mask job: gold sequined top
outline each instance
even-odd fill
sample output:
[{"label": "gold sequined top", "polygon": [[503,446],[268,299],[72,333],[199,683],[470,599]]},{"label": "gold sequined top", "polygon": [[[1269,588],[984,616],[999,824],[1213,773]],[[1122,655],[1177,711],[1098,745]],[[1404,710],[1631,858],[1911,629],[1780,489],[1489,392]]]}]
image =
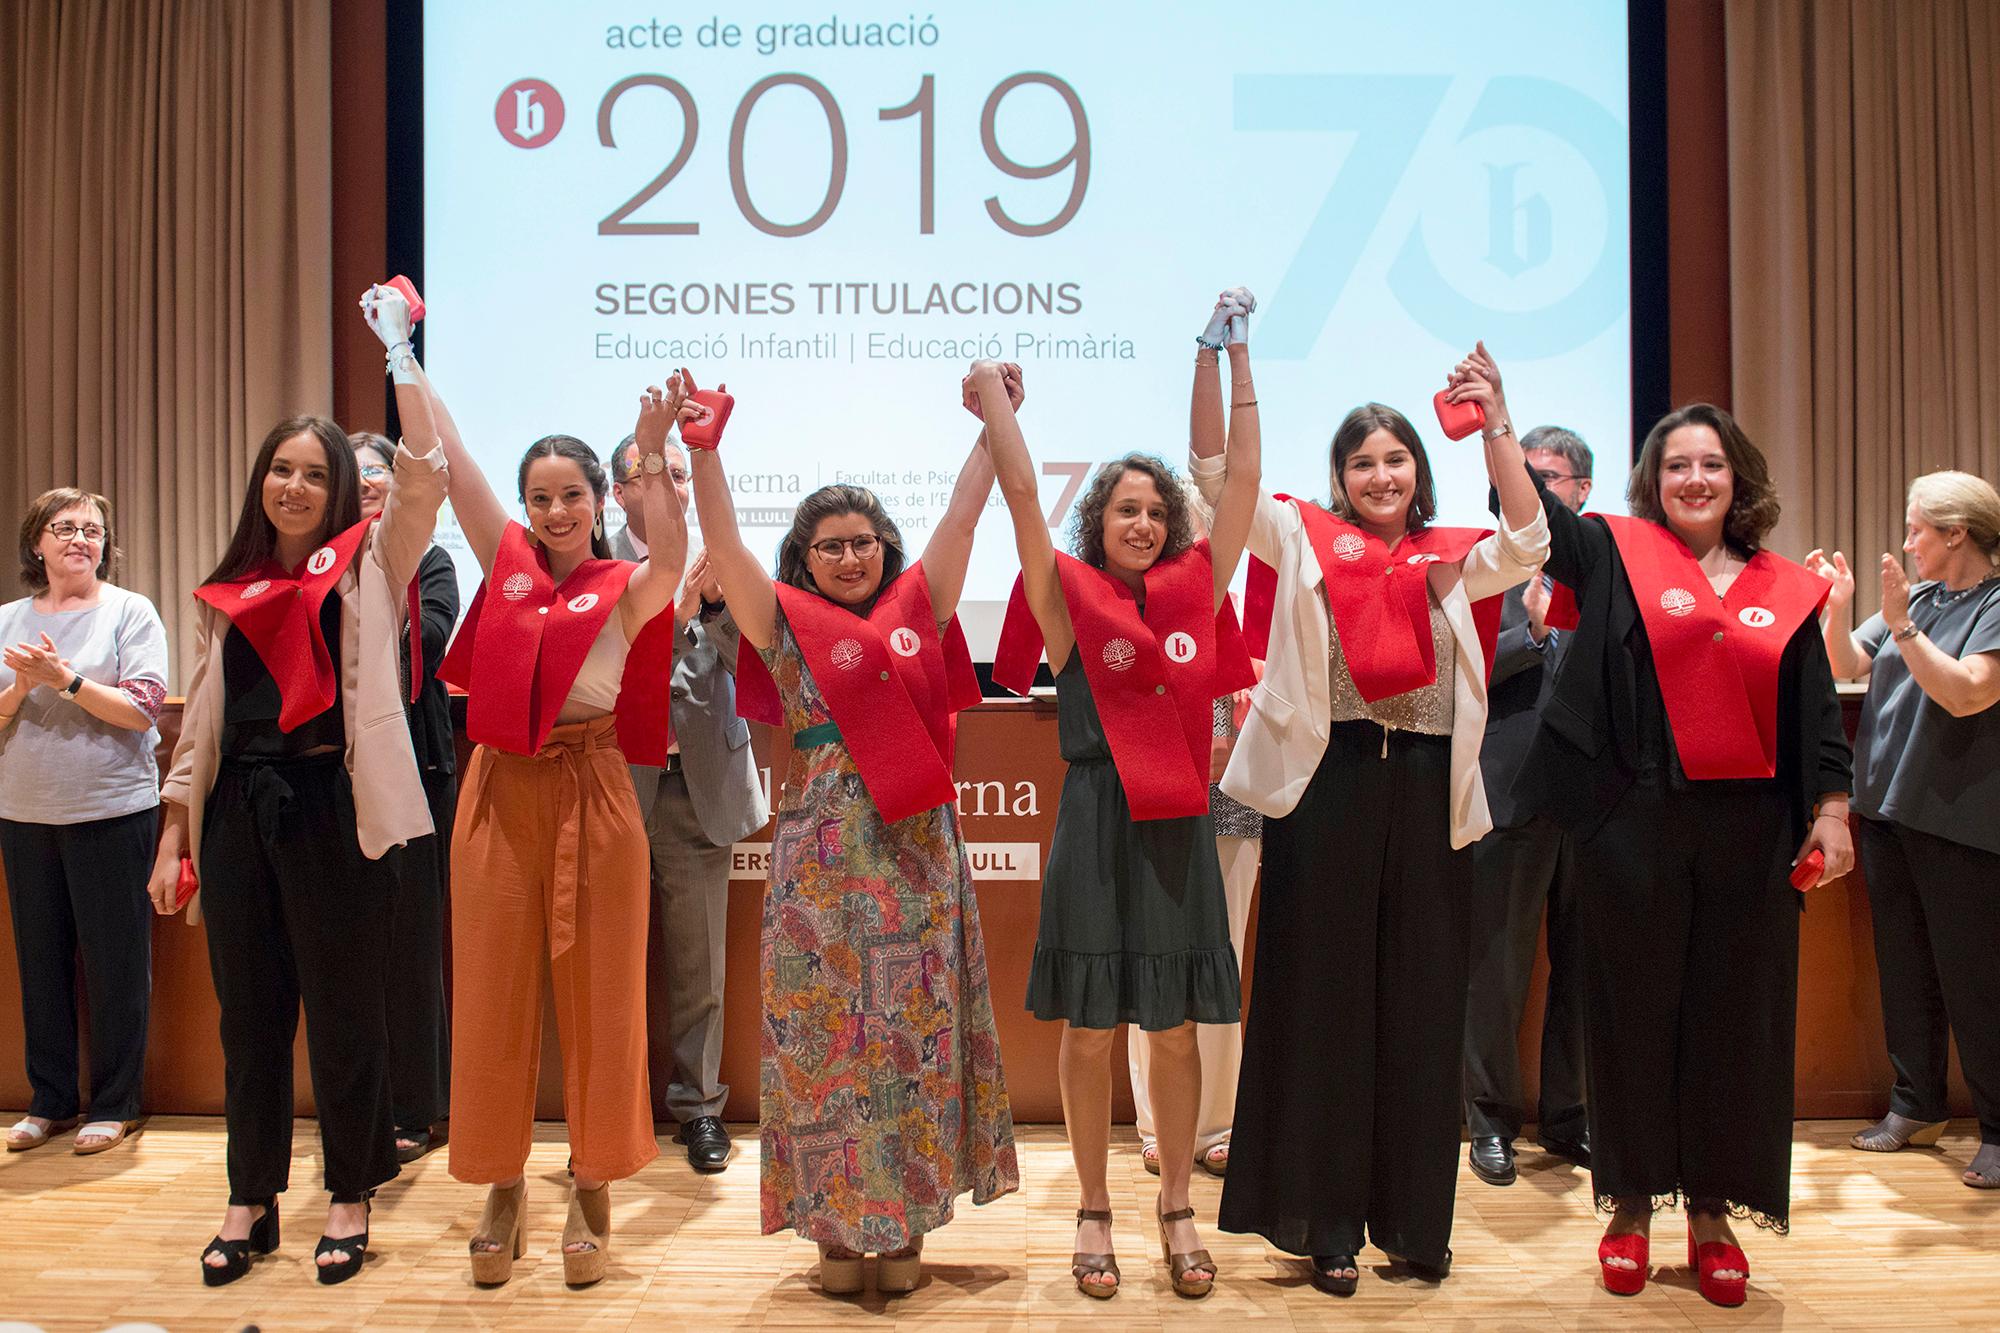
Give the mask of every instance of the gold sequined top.
[{"label": "gold sequined top", "polygon": [[[1331,721],[1371,720],[1390,728],[1432,735],[1450,735],[1453,722],[1456,661],[1456,638],[1445,614],[1433,592],[1429,598],[1429,617],[1437,674],[1431,685],[1370,704],[1361,697],[1348,668],[1329,605],[1330,649]],[[1325,599],[1324,584],[1319,593]]]}]

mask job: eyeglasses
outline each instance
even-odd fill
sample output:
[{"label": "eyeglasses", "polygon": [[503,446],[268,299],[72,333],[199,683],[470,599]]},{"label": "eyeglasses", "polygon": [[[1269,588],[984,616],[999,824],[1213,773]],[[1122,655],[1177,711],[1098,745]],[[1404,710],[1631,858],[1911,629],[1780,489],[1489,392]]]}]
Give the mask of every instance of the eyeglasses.
[{"label": "eyeglasses", "polygon": [[81,525],[66,521],[47,524],[44,530],[59,540],[66,542],[72,540],[80,534],[88,543],[101,544],[107,536],[107,531],[103,526],[93,523]]},{"label": "eyeglasses", "polygon": [[368,481],[378,481],[386,479],[390,476],[390,470],[387,466],[379,464],[361,464],[359,468],[359,474],[362,479]]},{"label": "eyeglasses", "polygon": [[843,539],[829,539],[811,544],[810,548],[826,563],[835,564],[841,561],[845,553],[850,549],[858,560],[865,561],[873,557],[880,548],[881,543],[878,537],[872,534]]},{"label": "eyeglasses", "polygon": [[1536,469],[1535,474],[1544,484],[1553,484],[1564,481],[1590,480],[1572,473],[1563,473],[1547,470]]}]

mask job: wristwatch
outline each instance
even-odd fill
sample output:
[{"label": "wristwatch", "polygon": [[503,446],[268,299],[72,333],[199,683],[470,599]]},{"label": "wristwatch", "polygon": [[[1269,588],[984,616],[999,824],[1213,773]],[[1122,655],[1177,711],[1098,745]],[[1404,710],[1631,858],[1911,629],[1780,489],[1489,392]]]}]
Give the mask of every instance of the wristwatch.
[{"label": "wristwatch", "polygon": [[60,690],[60,694],[64,697],[73,700],[77,698],[85,679],[79,671],[69,683]]},{"label": "wristwatch", "polygon": [[657,475],[665,471],[664,453],[645,453],[643,457],[642,468],[646,475]]}]

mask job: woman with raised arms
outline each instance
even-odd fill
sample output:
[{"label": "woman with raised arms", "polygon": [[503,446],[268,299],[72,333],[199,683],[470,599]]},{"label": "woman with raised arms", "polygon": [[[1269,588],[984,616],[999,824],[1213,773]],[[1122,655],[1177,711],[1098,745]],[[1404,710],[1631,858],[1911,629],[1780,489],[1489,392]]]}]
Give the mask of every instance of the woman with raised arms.
[{"label": "woman with raised arms", "polygon": [[[388,1077],[385,1001],[395,875],[384,854],[433,831],[404,715],[399,658],[408,588],[428,545],[447,483],[427,403],[399,371],[396,392],[407,444],[397,448],[379,520],[361,518],[356,458],[344,432],[325,417],[293,417],[273,426],[255,458],[232,540],[196,596],[196,658],[187,690],[182,729],[162,791],[164,822],[149,888],[157,912],[179,911],[182,884],[193,872],[206,931],[225,1059],[229,1202],[222,1225],[201,1256],[203,1281],[212,1287],[239,1279],[280,1241],[277,1196],[288,1187],[293,1125],[292,1049],[302,1002],[330,1209],[315,1259],[319,1282],[338,1283],[360,1271],[368,1243],[368,1199],[397,1172]],[[376,286],[363,299],[371,326],[408,361],[409,308],[394,289]]]},{"label": "woman with raised arms", "polygon": [[641,395],[635,434],[642,464],[626,490],[643,505],[651,543],[647,561],[612,559],[601,519],[609,485],[595,452],[573,436],[547,435],[527,448],[516,478],[527,527],[510,519],[420,369],[406,356],[393,363],[426,390],[451,466],[452,509],[486,578],[438,674],[468,691],[467,732],[476,745],[461,785],[451,851],[453,967],[451,1175],[491,1188],[469,1248],[473,1278],[480,1283],[504,1283],[524,1249],[525,1166],[531,1145],[546,982],[551,983],[561,1047],[573,1183],[563,1235],[563,1275],[572,1286],[595,1282],[606,1273],[610,1234],[609,1182],[632,1176],[656,1156],[646,1048],[645,961],[650,899],[647,843],[626,760],[662,764],[670,739],[671,610],[687,550],[684,518],[665,471],[664,448],[683,392],[677,376]]},{"label": "woman with raised arms", "polygon": [[776,581],[743,543],[718,449],[731,398],[703,392],[681,414],[705,548],[743,637],[758,653],[739,658],[738,707],[791,733],[790,760],[778,804],[761,939],[761,1201],[764,1233],[790,1228],[820,1246],[820,1288],[831,1295],[861,1290],[865,1254],[878,1254],[877,1289],[903,1293],[919,1282],[923,1235],[950,1222],[959,1193],[982,1205],[1019,1188],[1018,1168],[971,875],[958,822],[951,768],[952,714],[980,697],[955,611],[993,471],[976,444],[920,561],[907,565],[901,534],[868,489],[828,485],[803,499],[779,550]]},{"label": "woman with raised arms", "polygon": [[[1627,484],[1629,516],[1582,515],[1551,503],[1548,573],[1575,593],[1580,619],[1515,790],[1517,803],[1570,828],[1580,882],[1591,886],[1581,900],[1593,1185],[1599,1209],[1613,1214],[1598,1249],[1603,1283],[1619,1295],[1639,1292],[1648,1278],[1650,1220],[1659,1205],[1686,1202],[1688,1262],[1706,1299],[1727,1306],[1745,1301],[1749,1263],[1731,1231],[1732,1216],[1783,1232],[1788,1221],[1801,889],[1848,872],[1855,858],[1847,822],[1852,760],[1817,619],[1830,583],[1761,546],[1780,511],[1763,457],[1726,411],[1699,403],[1666,415],[1648,432]],[[1499,371],[1478,353],[1459,372],[1498,391]]]},{"label": "woman with raised arms", "polygon": [[1072,1275],[1082,1293],[1103,1300],[1116,1295],[1121,1280],[1112,1247],[1107,1169],[1113,1041],[1118,1025],[1131,1022],[1150,1034],[1150,1087],[1161,1169],[1156,1221],[1173,1290],[1201,1298],[1212,1290],[1217,1265],[1199,1242],[1188,1195],[1201,1093],[1196,1024],[1237,1022],[1242,992],[1207,794],[1214,700],[1250,683],[1250,665],[1225,594],[1245,542],[1260,477],[1259,432],[1242,325],[1252,302],[1237,288],[1219,299],[1196,370],[1191,413],[1196,433],[1221,435],[1222,411],[1214,348],[1233,316],[1241,317],[1229,354],[1240,393],[1230,423],[1230,455],[1208,540],[1195,541],[1189,501],[1179,481],[1161,460],[1134,452],[1101,467],[1079,503],[1072,538],[1076,558],[1056,552],[1040,503],[1036,472],[1004,389],[1012,367],[975,363],[966,390],[987,421],[986,439],[1011,512],[1022,569],[995,664],[995,678],[1024,693],[1044,649],[1057,679],[1060,743],[1067,769],[1046,875],[1026,1003],[1039,1019],[1063,1023],[1058,1078],[1081,1196]]},{"label": "woman with raised arms", "polygon": [[[1220,1211],[1223,1230],[1260,1233],[1279,1249],[1311,1257],[1312,1282],[1329,1294],[1352,1295],[1359,1275],[1355,1257],[1366,1239],[1432,1280],[1448,1273],[1460,1118],[1460,1070],[1469,957],[1470,845],[1491,826],[1478,763],[1488,703],[1482,622],[1497,629],[1498,595],[1527,579],[1546,550],[1547,526],[1496,385],[1453,385],[1453,401],[1475,400],[1485,410],[1484,467],[1499,489],[1502,532],[1437,527],[1431,463],[1407,418],[1378,402],[1355,407],[1338,426],[1330,449],[1330,510],[1299,499],[1259,495],[1250,531],[1249,630],[1254,652],[1269,626],[1265,669],[1221,789],[1267,816],[1254,1004],[1246,1026],[1234,1149]],[[1225,464],[1213,434],[1195,433],[1190,465],[1205,494],[1220,491]]]}]

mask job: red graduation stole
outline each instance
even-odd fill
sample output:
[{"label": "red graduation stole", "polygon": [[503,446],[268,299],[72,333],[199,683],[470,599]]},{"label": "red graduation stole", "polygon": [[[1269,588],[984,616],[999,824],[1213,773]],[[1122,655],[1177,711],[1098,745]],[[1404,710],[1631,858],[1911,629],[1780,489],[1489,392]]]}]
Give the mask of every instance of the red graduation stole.
[{"label": "red graduation stole", "polygon": [[[1255,676],[1229,599],[1216,606],[1209,543],[1204,539],[1180,554],[1157,562],[1145,574],[1146,603],[1143,615],[1133,591],[1118,577],[1058,552],[1056,567],[1076,638],[1076,645],[1134,820],[1190,817],[1207,812],[1214,699],[1254,684]],[[1027,604],[1024,585],[1017,579],[994,663],[994,680],[1019,693],[1026,694],[1045,643]]]},{"label": "red graduation stole", "polygon": [[1685,774],[1695,780],[1766,778],[1774,776],[1777,752],[1778,680],[1782,655],[1794,631],[1824,603],[1831,585],[1801,566],[1767,551],[1759,551],[1721,597],[1717,595],[1688,548],[1665,527],[1642,519],[1600,514],[1617,544],[1644,623],[1671,729]]},{"label": "red graduation stole", "polygon": [[[473,741],[515,754],[534,754],[545,743],[594,641],[616,607],[638,565],[620,560],[587,559],[557,586],[544,553],[520,524],[510,522],[503,533],[490,578],[481,586],[438,672],[439,678],[468,692],[467,731]],[[671,606],[648,623],[628,650],[616,712],[619,744],[630,762],[661,766],[672,738],[670,706],[673,618]],[[501,595],[489,604],[486,593],[496,579]]]},{"label": "red graduation stole", "polygon": [[[827,598],[784,583],[775,584],[777,596],[810,673],[885,824],[956,801],[953,776],[954,714],[980,700],[980,690],[963,633],[954,616],[941,636],[934,619],[927,580],[919,560],[881,590],[866,617]],[[736,697],[739,716],[783,727],[782,701],[760,656],[753,652],[739,656]]]},{"label": "red graduation stole", "polygon": [[195,596],[224,615],[247,638],[279,688],[281,698],[280,731],[289,732],[332,707],[338,692],[337,668],[320,626],[320,610],[351,564],[373,518],[354,525],[311,553],[295,575],[273,560],[237,579],[206,584],[195,589]]},{"label": "red graduation stole", "polygon": [[[1459,562],[1491,529],[1428,527],[1406,535],[1393,551],[1379,538],[1305,500],[1278,495],[1296,506],[1320,567],[1333,622],[1348,669],[1363,700],[1372,703],[1433,684],[1438,676],[1429,618],[1428,564],[1438,561]],[[1252,656],[1266,656],[1276,596],[1276,570],[1252,556],[1246,584],[1246,636]],[[1502,601],[1497,595],[1473,603],[1472,610],[1487,673],[1493,666]]]}]

